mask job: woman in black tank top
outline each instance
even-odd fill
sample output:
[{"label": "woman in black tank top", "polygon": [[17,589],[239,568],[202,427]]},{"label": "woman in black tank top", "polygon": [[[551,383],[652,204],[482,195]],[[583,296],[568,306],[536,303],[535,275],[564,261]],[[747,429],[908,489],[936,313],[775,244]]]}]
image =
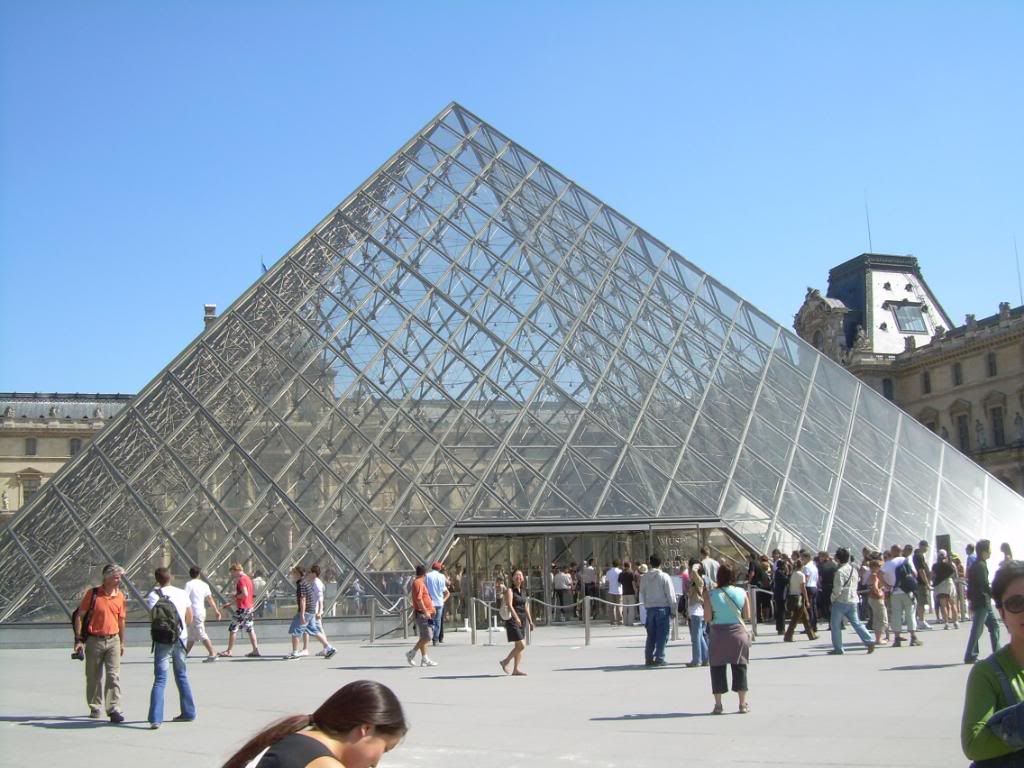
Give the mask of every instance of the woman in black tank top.
[{"label": "woman in black tank top", "polygon": [[507,674],[509,673],[508,664],[513,663],[512,675],[519,676],[527,675],[520,668],[522,656],[525,649],[525,637],[524,632],[528,624],[530,630],[535,629],[529,606],[529,601],[523,592],[524,576],[521,570],[516,570],[511,576],[511,586],[505,592],[504,602],[511,610],[510,618],[504,622],[508,641],[514,643],[513,648],[499,664],[502,670]]},{"label": "woman in black tank top", "polygon": [[378,765],[383,755],[395,747],[408,730],[398,698],[387,687],[372,681],[357,681],[340,688],[311,715],[296,715],[275,723],[253,738],[224,764],[223,768],[245,768],[251,764],[258,768],[305,768],[313,762],[328,759],[327,763],[348,768],[367,768]]}]

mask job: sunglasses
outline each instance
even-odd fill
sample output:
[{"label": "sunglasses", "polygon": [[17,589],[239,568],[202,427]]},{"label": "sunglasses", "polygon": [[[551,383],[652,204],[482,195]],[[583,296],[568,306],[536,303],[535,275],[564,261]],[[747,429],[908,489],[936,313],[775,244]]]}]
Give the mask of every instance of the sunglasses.
[{"label": "sunglasses", "polygon": [[1024,595],[1017,594],[1001,602],[1003,609],[1010,613],[1017,614],[1024,612]]}]

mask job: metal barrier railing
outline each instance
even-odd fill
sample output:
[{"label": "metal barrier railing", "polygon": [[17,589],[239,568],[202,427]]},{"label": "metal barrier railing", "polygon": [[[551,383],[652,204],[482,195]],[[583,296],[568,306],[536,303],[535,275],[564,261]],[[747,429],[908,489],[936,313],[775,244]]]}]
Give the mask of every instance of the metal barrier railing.
[{"label": "metal barrier railing", "polygon": [[758,633],[758,619],[756,599],[756,595],[758,592],[773,596],[773,592],[750,584],[749,583],[747,589],[748,595],[748,599],[750,614],[750,623],[752,639],[756,640]]},{"label": "metal barrier railing", "polygon": [[[615,608],[623,608],[622,604],[612,602],[592,596],[583,597],[584,631],[585,645],[589,646],[591,643],[591,635],[592,613],[591,603],[596,602],[611,606]],[[679,627],[678,620],[671,620],[671,641],[679,641]],[[644,606],[642,604],[633,604],[633,607],[638,609]]]},{"label": "metal barrier railing", "polygon": [[[380,615],[387,616],[392,616],[396,615],[399,617],[403,635],[403,639],[408,639],[409,633],[408,596],[403,595],[393,604],[389,607],[383,609]],[[370,624],[369,644],[373,644],[377,638],[376,629],[376,623],[378,612],[378,601],[376,597],[372,597],[369,604],[370,614],[369,618]]]},{"label": "metal barrier railing", "polygon": [[498,623],[497,619],[498,609],[494,607],[494,603],[475,597],[471,597],[469,603],[470,619],[471,644],[475,645],[477,641],[478,621],[477,604],[483,605],[486,610],[488,633],[488,640],[487,645],[493,645],[493,633],[498,631]]}]

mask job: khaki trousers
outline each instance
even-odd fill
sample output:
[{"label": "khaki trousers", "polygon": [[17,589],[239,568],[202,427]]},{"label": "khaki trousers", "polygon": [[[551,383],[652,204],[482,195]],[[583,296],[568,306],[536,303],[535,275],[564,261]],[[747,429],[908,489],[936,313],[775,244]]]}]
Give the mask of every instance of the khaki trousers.
[{"label": "khaki trousers", "polygon": [[121,693],[119,678],[121,657],[120,652],[120,640],[117,634],[106,638],[95,636],[88,637],[85,646],[86,695],[90,710],[98,710],[102,708],[108,714],[121,711],[120,703]]}]

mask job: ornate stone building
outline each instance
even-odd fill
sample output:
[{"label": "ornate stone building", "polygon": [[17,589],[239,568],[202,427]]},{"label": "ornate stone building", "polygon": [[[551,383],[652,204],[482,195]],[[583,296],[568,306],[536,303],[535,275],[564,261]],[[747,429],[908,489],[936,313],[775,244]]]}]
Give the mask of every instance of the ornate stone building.
[{"label": "ornate stone building", "polygon": [[798,334],[941,436],[1018,492],[1024,491],[1024,307],[1011,308],[1008,302],[1001,303],[997,313],[979,320],[971,313],[963,324],[955,327],[929,288],[914,257],[877,254],[863,254],[830,270],[826,296],[810,287],[793,323]]},{"label": "ornate stone building", "polygon": [[0,525],[5,524],[69,459],[77,454],[91,441],[95,434],[131,400],[132,395],[110,394],[64,394],[0,393]]}]

